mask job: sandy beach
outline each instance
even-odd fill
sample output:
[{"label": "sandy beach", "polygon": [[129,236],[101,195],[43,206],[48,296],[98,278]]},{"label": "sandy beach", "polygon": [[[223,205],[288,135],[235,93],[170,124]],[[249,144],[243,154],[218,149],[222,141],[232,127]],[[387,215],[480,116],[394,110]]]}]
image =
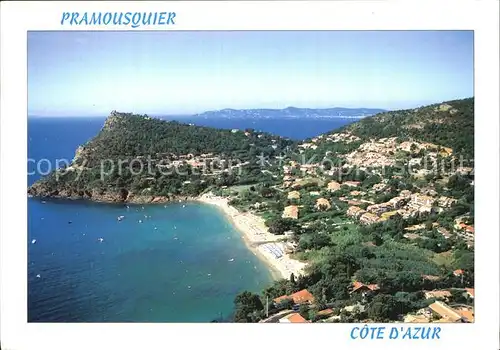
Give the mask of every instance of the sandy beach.
[{"label": "sandy beach", "polygon": [[269,232],[262,218],[250,213],[242,213],[228,204],[228,199],[223,197],[219,197],[209,193],[199,196],[197,200],[204,203],[215,205],[219,208],[227,215],[238,230],[242,233],[242,237],[249,248],[258,256],[269,265],[273,274],[273,277],[289,279],[292,273],[296,276],[304,274],[305,263],[290,258],[289,254],[285,253],[285,242],[282,242],[284,237],[275,235]]}]

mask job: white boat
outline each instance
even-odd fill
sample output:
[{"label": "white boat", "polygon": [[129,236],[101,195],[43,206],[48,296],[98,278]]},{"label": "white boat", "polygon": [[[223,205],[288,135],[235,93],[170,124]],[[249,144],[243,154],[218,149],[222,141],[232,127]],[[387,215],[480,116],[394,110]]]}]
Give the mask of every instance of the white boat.
[{"label": "white boat", "polygon": [[37,243],[36,242],[36,239],[34,239],[30,242],[33,244]]},{"label": "white boat", "polygon": [[124,218],[124,216],[118,216],[117,220],[120,221],[122,221]]},{"label": "white boat", "polygon": [[104,239],[102,238],[97,239],[101,242],[103,242]]},{"label": "white boat", "polygon": [[39,278],[42,276],[39,274],[37,274],[36,277]]},{"label": "white boat", "polygon": [[232,262],[234,261],[234,258],[232,258],[227,261]]},{"label": "white boat", "polygon": [[137,221],[140,223],[142,223],[142,220]]}]

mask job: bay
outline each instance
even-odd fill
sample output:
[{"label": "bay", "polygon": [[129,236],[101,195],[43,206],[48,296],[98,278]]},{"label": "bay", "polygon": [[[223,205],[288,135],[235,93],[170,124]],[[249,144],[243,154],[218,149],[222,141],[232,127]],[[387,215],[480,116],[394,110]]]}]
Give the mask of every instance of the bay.
[{"label": "bay", "polygon": [[[196,202],[138,206],[113,205],[80,201],[44,200],[28,198],[28,322],[209,322],[213,320],[227,320],[231,318],[234,297],[243,290],[260,291],[273,281],[268,267],[246,247],[238,232],[217,208]],[[28,186],[53,168],[58,162],[71,160],[77,147],[98,133],[104,122],[104,118],[28,118]],[[193,120],[170,118],[199,125],[223,128],[252,128],[297,139],[312,137],[343,125],[354,120],[278,120],[274,119],[240,120],[225,119]],[[120,216],[124,216],[123,221],[116,220]]]}]

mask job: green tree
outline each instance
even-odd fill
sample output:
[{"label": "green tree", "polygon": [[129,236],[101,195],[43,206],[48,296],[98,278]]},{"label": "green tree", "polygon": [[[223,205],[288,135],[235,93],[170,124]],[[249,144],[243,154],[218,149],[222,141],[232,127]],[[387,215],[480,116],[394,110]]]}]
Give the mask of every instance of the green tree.
[{"label": "green tree", "polygon": [[309,306],[307,304],[303,304],[299,306],[299,314],[307,320],[309,320]]},{"label": "green tree", "polygon": [[379,294],[374,297],[368,308],[367,313],[369,318],[377,322],[383,322],[389,320],[393,320],[397,318],[399,314],[404,310],[399,309],[399,304],[393,296],[385,294]]},{"label": "green tree", "polygon": [[257,322],[262,315],[261,313],[264,307],[260,298],[257,294],[252,293],[248,291],[244,291],[236,296],[234,301],[235,309],[234,322]]}]

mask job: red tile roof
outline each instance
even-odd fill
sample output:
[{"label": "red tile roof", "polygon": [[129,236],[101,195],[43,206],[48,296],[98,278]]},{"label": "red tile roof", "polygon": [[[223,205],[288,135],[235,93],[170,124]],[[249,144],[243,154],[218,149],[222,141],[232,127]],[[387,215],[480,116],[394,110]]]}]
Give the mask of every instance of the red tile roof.
[{"label": "red tile roof", "polygon": [[458,269],[456,270],[452,273],[456,276],[463,275],[464,273],[465,272],[461,269]]},{"label": "red tile roof", "polygon": [[329,315],[334,312],[333,311],[333,310],[329,308],[327,309],[325,309],[318,312],[317,315],[321,315],[319,316],[325,315]]},{"label": "red tile roof", "polygon": [[293,313],[286,317],[291,323],[306,323],[309,322],[298,313]]},{"label": "red tile roof", "polygon": [[372,291],[378,290],[379,288],[380,287],[376,284],[371,284],[367,285],[357,281],[354,281],[353,284],[353,288],[351,292],[352,293],[360,289],[365,287],[371,290]]},{"label": "red tile roof", "polygon": [[282,295],[284,296],[281,296],[272,300],[277,304],[284,301],[287,299],[291,299],[292,298],[286,295]]},{"label": "red tile roof", "polygon": [[474,322],[474,311],[472,310],[464,309],[460,309],[462,310],[457,310],[457,313],[467,322]]},{"label": "red tile roof", "polygon": [[314,298],[312,294],[306,289],[305,289],[295,293],[290,296],[296,304],[308,302],[314,302]]},{"label": "red tile roof", "polygon": [[363,283],[356,281],[354,281],[353,284],[353,288],[352,292],[353,292],[358,289],[363,287],[364,285]]},{"label": "red tile roof", "polygon": [[314,296],[306,289],[299,291],[288,296],[287,295],[281,296],[275,299],[274,300],[275,303],[279,303],[287,299],[292,299],[295,304],[300,304],[310,302],[314,302]]}]

